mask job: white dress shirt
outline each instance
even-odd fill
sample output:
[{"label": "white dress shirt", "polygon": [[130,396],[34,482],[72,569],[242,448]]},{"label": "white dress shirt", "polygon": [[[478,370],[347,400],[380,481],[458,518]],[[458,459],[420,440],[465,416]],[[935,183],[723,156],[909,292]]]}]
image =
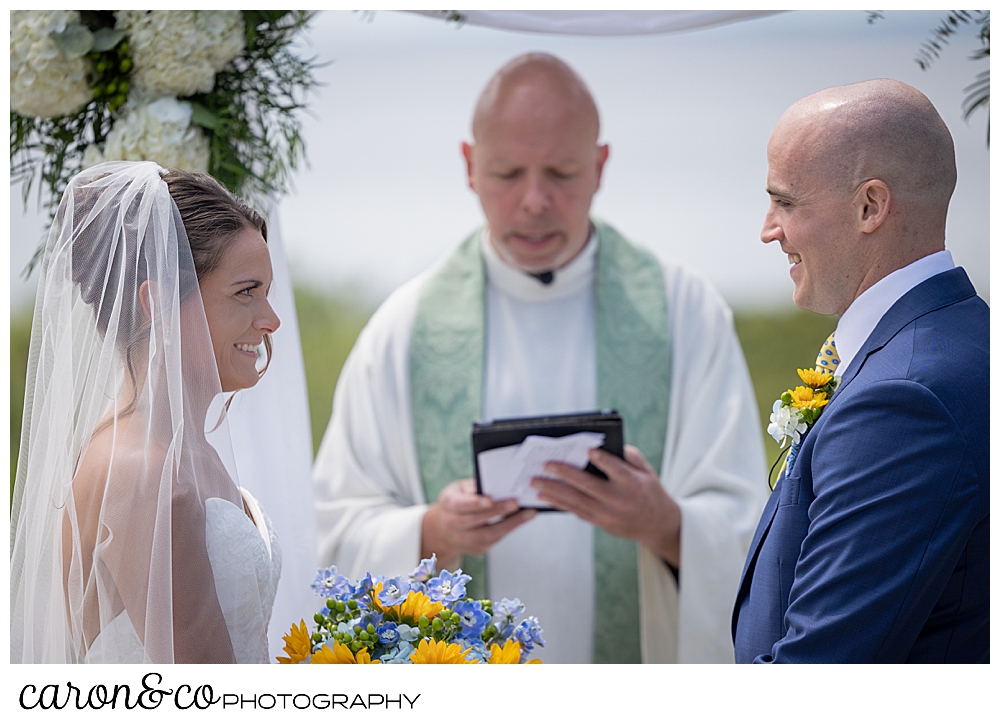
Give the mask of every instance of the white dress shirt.
[{"label": "white dress shirt", "polygon": [[886,312],[906,293],[927,279],[954,268],[955,264],[949,251],[943,250],[924,257],[889,274],[858,296],[841,317],[836,328],[835,343],[840,360],[838,371],[842,376]]}]

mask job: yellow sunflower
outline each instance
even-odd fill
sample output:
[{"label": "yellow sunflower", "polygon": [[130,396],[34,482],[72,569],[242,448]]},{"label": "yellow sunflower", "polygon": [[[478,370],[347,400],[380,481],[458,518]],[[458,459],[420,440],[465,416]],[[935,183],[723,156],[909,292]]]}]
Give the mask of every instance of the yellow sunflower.
[{"label": "yellow sunflower", "polygon": [[513,639],[509,639],[502,648],[496,643],[492,644],[490,648],[491,655],[489,659],[489,664],[518,664],[520,660],[521,648],[519,643]]},{"label": "yellow sunflower", "polygon": [[447,644],[443,642],[423,639],[410,655],[410,659],[413,664],[467,664],[474,663],[464,659],[469,650],[463,650],[460,644],[456,643]]},{"label": "yellow sunflower", "polygon": [[833,378],[832,373],[813,368],[809,369],[798,369],[797,371],[800,378],[804,384],[812,388],[818,389],[823,387],[829,383]]},{"label": "yellow sunflower", "polygon": [[290,633],[282,637],[286,645],[283,650],[290,656],[287,657],[276,657],[278,663],[283,664],[296,664],[309,658],[311,651],[311,641],[303,618],[298,625],[293,623],[291,627]]},{"label": "yellow sunflower", "polygon": [[332,651],[327,644],[325,645],[311,657],[311,664],[380,664],[378,660],[372,661],[367,649],[367,647],[362,649],[355,655],[349,647],[334,639]]},{"label": "yellow sunflower", "polygon": [[810,387],[799,386],[790,391],[792,399],[792,406],[799,409],[818,409],[824,407],[829,401],[825,392],[813,389]]},{"label": "yellow sunflower", "polygon": [[410,590],[406,600],[394,607],[398,612],[400,618],[408,617],[415,621],[419,620],[421,616],[426,616],[429,620],[438,616],[444,608],[443,603],[432,601],[425,593]]},{"label": "yellow sunflower", "polygon": [[386,612],[394,612],[400,620],[409,619],[413,623],[419,620],[421,616],[426,616],[429,620],[435,618],[445,608],[441,602],[435,602],[422,592],[411,590],[404,601],[394,606],[384,607],[378,602],[378,596],[384,585],[380,582],[375,585],[374,601],[376,607]]}]

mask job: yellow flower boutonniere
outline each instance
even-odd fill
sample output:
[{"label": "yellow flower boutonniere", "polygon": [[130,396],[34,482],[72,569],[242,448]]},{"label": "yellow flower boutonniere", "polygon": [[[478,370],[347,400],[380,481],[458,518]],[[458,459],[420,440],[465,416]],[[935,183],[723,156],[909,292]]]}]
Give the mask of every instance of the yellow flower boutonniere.
[{"label": "yellow flower boutonniere", "polygon": [[[774,402],[767,431],[776,441],[783,450],[790,440],[794,449],[808,430],[819,418],[836,389],[839,379],[829,372],[816,368],[796,370],[803,385],[787,390]],[[790,453],[786,464],[791,465],[794,453]]]}]

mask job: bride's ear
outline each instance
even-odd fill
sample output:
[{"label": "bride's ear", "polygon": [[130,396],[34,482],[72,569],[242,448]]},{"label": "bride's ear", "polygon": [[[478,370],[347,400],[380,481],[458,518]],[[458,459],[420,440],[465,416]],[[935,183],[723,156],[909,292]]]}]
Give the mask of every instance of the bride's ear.
[{"label": "bride's ear", "polygon": [[141,282],[141,284],[138,291],[139,301],[147,321],[151,321],[151,309],[150,288],[150,284],[148,280]]}]

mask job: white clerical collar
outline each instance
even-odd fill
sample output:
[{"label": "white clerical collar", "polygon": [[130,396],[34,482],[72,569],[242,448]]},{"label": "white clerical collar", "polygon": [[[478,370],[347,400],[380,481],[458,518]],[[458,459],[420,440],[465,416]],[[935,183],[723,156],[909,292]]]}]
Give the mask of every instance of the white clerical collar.
[{"label": "white clerical collar", "polygon": [[954,268],[955,264],[949,251],[943,250],[924,257],[889,274],[861,294],[848,308],[841,317],[836,328],[835,344],[840,359],[839,370],[844,373],[854,358],[886,312],[906,293],[927,279]]},{"label": "white clerical collar", "polygon": [[484,228],[480,241],[488,282],[503,292],[521,301],[529,302],[552,301],[572,296],[592,283],[595,269],[598,240],[596,229],[593,231],[583,249],[567,264],[554,272],[554,279],[548,284],[544,284],[524,271],[511,266],[502,259],[490,241],[488,228]]}]

